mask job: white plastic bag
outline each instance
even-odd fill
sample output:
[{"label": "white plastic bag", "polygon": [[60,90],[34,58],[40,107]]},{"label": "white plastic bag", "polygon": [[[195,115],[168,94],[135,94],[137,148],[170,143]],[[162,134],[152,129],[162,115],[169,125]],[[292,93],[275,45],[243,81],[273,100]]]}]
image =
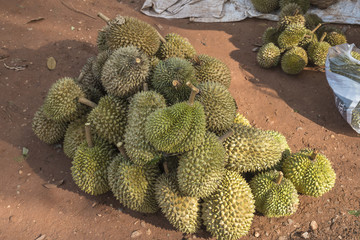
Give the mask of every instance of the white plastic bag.
[{"label": "white plastic bag", "polygon": [[340,113],[343,117],[357,133],[360,133],[360,61],[354,58],[351,54],[358,53],[360,57],[360,49],[356,48],[354,44],[342,44],[330,48],[328,52],[327,59],[325,64],[326,78],[335,95],[335,103]]}]

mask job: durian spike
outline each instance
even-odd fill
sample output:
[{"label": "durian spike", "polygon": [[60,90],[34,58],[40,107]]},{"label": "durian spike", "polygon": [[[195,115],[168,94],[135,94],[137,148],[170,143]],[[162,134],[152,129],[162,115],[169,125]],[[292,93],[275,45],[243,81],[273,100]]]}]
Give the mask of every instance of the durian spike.
[{"label": "durian spike", "polygon": [[82,97],[79,97],[78,100],[78,102],[88,106],[94,108],[98,105],[97,104],[91,101],[86,98]]},{"label": "durian spike", "polygon": [[163,166],[165,174],[168,174],[169,172],[167,161],[166,160],[163,164]]},{"label": "durian spike", "polygon": [[86,141],[88,145],[89,148],[92,148],[94,145],[92,140],[91,131],[91,127],[90,123],[86,122],[88,123],[85,123],[85,131]]},{"label": "durian spike", "polygon": [[219,141],[221,142],[225,141],[228,137],[232,136],[233,132],[234,133],[233,129],[231,129],[223,135],[219,137]]},{"label": "durian spike", "polygon": [[111,19],[104,15],[104,14],[100,12],[96,15],[99,17],[107,23],[109,23]]},{"label": "durian spike", "polygon": [[283,178],[283,171],[282,173],[280,170],[279,175],[276,181],[276,184],[280,184]]},{"label": "durian spike", "polygon": [[317,151],[319,150],[314,149],[310,157],[311,160],[315,160],[319,152]]},{"label": "durian spike", "polygon": [[194,86],[191,82],[187,82],[186,85],[191,88],[192,91],[191,92],[188,102],[190,105],[194,105],[192,104],[194,103],[196,94],[200,93],[199,92],[199,89]]},{"label": "durian spike", "polygon": [[144,82],[143,85],[143,91],[148,91],[149,90],[148,85],[148,83]]},{"label": "durian spike", "polygon": [[320,28],[320,27],[324,24],[320,23],[311,31],[313,33]]},{"label": "durian spike", "polygon": [[124,158],[129,159],[126,152],[124,145],[124,144],[123,142],[119,142],[116,144],[116,148],[117,147],[119,151],[122,155]]},{"label": "durian spike", "polygon": [[327,32],[324,32],[324,33],[319,41],[320,42],[322,42],[325,38],[327,34]]},{"label": "durian spike", "polygon": [[181,83],[177,80],[173,80],[173,83],[172,81],[173,86],[177,89],[177,87],[180,87],[181,85]]}]

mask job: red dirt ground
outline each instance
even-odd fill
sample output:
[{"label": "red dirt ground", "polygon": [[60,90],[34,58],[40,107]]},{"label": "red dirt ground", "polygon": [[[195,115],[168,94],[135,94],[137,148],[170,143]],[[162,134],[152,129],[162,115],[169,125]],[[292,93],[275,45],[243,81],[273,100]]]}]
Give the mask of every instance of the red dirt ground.
[{"label": "red dirt ground", "polygon": [[[70,170],[71,162],[63,153],[60,145],[47,145],[39,141],[31,129],[31,121],[34,113],[42,103],[50,86],[58,79],[65,76],[76,77],[88,57],[97,54],[96,43],[97,31],[105,24],[98,18],[94,19],[73,11],[63,5],[60,0],[52,1],[0,0],[0,127],[0,239],[35,239],[41,236],[51,239],[130,239],[133,232],[142,234],[134,239],[208,239],[212,237],[203,229],[192,236],[185,236],[173,228],[161,214],[140,214],[123,207],[110,193],[96,197],[81,192],[72,180]],[[306,147],[317,148],[330,159],[337,174],[337,179],[334,189],[319,198],[300,196],[300,207],[293,216],[275,219],[256,214],[249,234],[241,239],[302,239],[301,234],[308,231],[310,239],[360,239],[360,218],[350,215],[347,210],[360,210],[360,138],[342,118],[335,107],[333,94],[327,83],[325,73],[306,71],[297,76],[285,75],[280,68],[269,70],[261,69],[256,63],[253,43],[258,43],[265,28],[276,23],[262,20],[253,19],[232,23],[192,23],[185,19],[177,20],[167,20],[148,17],[138,12],[143,2],[106,0],[101,1],[89,0],[62,1],[95,17],[98,11],[112,17],[118,14],[135,16],[155,26],[162,35],[175,32],[189,39],[199,53],[207,54],[222,60],[230,67],[233,79],[230,89],[241,111],[255,127],[276,130],[285,135],[293,152]],[[348,41],[360,47],[360,26],[341,26],[347,29]],[[46,59],[51,56],[57,60],[56,70],[49,71],[46,66]],[[54,188],[45,188],[42,184],[64,180],[63,184]],[[17,71],[5,68],[4,63],[8,66],[26,66],[25,70]],[[309,227],[310,221],[316,221],[319,229],[312,231]],[[28,158],[22,158],[22,147],[29,148]],[[26,22],[43,16],[41,21],[30,23]]]}]

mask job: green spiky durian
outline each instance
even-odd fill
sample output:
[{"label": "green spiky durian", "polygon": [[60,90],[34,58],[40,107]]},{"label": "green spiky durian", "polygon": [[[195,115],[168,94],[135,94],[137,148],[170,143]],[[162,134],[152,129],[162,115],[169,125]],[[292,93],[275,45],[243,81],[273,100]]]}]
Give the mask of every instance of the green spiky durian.
[{"label": "green spiky durian", "polygon": [[291,181],[283,177],[283,173],[275,170],[272,170],[267,172],[261,173],[257,175],[251,180],[249,184],[251,188],[254,197],[256,210],[268,217],[282,217],[291,215],[296,212],[299,204],[299,200],[297,191],[295,187]]},{"label": "green spiky durian", "polygon": [[298,45],[300,41],[302,41],[305,35],[306,28],[304,26],[294,25],[290,25],[279,35],[278,42],[279,48],[283,50],[291,49],[291,48],[296,46]]},{"label": "green spiky durian", "polygon": [[159,58],[163,60],[172,57],[177,57],[187,59],[191,59],[196,55],[196,51],[189,41],[185,38],[175,33],[170,33],[165,36],[165,38],[166,42],[161,43],[158,53]]},{"label": "green spiky durian", "polygon": [[330,162],[325,155],[316,152],[316,151],[308,149],[304,149],[297,153],[292,154],[284,161],[282,165],[285,177],[292,181],[298,192],[303,194],[317,197],[321,196],[332,189],[335,183],[336,178],[336,174],[332,167]]},{"label": "green spiky durian", "polygon": [[296,4],[287,4],[282,10],[279,17],[278,25],[278,29],[281,31],[285,30],[288,26],[292,25],[296,25],[302,27],[306,26],[305,25],[305,17],[302,15],[301,15],[299,11],[294,9],[294,5],[295,5],[299,6]]},{"label": "green spiky durian", "polygon": [[49,90],[43,105],[43,113],[50,119],[57,121],[61,121],[65,122],[67,121],[71,121],[79,117],[88,111],[89,109],[88,107],[78,102],[78,99],[85,96],[84,92],[81,89],[75,82],[73,78],[65,77],[58,80],[53,84]]},{"label": "green spiky durian", "polygon": [[[352,111],[351,125],[355,128],[358,129],[360,129],[360,101]],[[360,54],[356,52],[352,51],[352,54],[355,53],[359,55],[359,56],[358,60],[360,61]]]},{"label": "green spiky durian", "polygon": [[347,40],[345,35],[341,33],[337,32],[334,31],[327,34],[324,40],[324,41],[328,42],[331,46],[341,45],[342,44],[347,43]]},{"label": "green spiky durian", "polygon": [[70,123],[66,130],[66,131],[63,144],[63,150],[66,156],[67,156],[72,159],[74,158],[77,149],[79,145],[81,145],[86,139],[84,126],[87,121],[87,117],[85,116],[83,117],[78,119]]},{"label": "green spiky durian", "polygon": [[260,66],[264,68],[269,68],[277,66],[279,62],[280,58],[280,50],[274,43],[270,42],[262,46],[259,50],[257,54],[257,61]]},{"label": "green spiky durian", "polygon": [[33,118],[32,121],[32,129],[36,136],[42,141],[48,144],[53,144],[58,142],[64,137],[68,123],[67,122],[57,121],[50,119],[45,115],[43,111],[43,107],[40,107],[35,113]]},{"label": "green spiky durian", "polygon": [[226,152],[219,138],[213,133],[207,131],[203,144],[190,151],[185,153],[180,157],[177,172],[177,180],[180,191],[185,195],[194,197],[205,198],[215,191],[224,176],[225,168]]},{"label": "green spiky durian", "polygon": [[155,186],[155,193],[157,201],[162,212],[171,224],[173,226],[178,230],[185,233],[195,233],[200,227],[200,205],[199,203],[200,199],[196,197],[192,197],[181,194],[178,188],[176,180],[176,175],[172,174],[162,174],[158,179]]},{"label": "green spiky durian", "polygon": [[146,138],[157,150],[172,153],[178,153],[190,150],[198,146],[203,142],[206,128],[206,124],[204,108],[200,102],[196,101],[192,104],[185,102],[181,102],[165,108],[159,109],[149,115],[145,124],[145,134]]},{"label": "green spiky durian", "polygon": [[268,43],[272,43],[276,45],[277,45],[277,40],[279,36],[280,33],[279,33],[277,28],[273,27],[268,27],[264,32],[262,36],[262,40],[263,44],[264,45]]},{"label": "green spiky durian", "polygon": [[125,145],[124,146],[130,159],[136,164],[143,165],[148,163],[155,157],[159,154],[151,144],[146,140],[145,133],[145,128],[146,118],[153,112],[158,109],[166,107],[165,99],[160,94],[153,91],[144,91],[138,93],[134,95],[130,101],[128,113],[128,122],[125,129],[124,140]]},{"label": "green spiky durian", "polygon": [[305,32],[305,37],[299,42],[298,46],[304,49],[304,50],[308,50],[307,49],[310,45],[311,44],[318,42],[318,40],[317,36],[312,30],[306,29]]},{"label": "green spiky durian", "polygon": [[[151,83],[155,90],[163,95],[168,102],[172,104],[186,100],[191,92],[190,88],[186,86],[186,82],[190,81],[191,83],[196,84],[197,82],[195,75],[195,70],[191,63],[184,59],[173,57],[175,58],[169,58],[158,63],[154,71]],[[173,84],[175,80],[180,84],[175,87]]]},{"label": "green spiky durian", "polygon": [[149,56],[153,55],[158,51],[160,44],[160,40],[159,35],[155,28],[145,22],[135,18],[131,17],[127,17],[117,16],[115,19],[111,20],[109,29],[106,35],[107,45],[110,50],[115,50],[122,47],[134,46],[142,51]]},{"label": "green spiky durian", "polygon": [[217,82],[206,82],[200,83],[197,87],[199,88],[200,92],[196,95],[195,99],[201,103],[204,107],[207,129],[212,132],[218,133],[226,130],[230,128],[233,123],[236,113],[237,108],[234,99],[226,87],[221,84]]},{"label": "green spiky durian", "polygon": [[258,12],[265,13],[269,13],[274,11],[279,8],[279,0],[251,0],[252,3],[254,7]]},{"label": "green spiky durian", "polygon": [[356,59],[360,61],[360,53],[359,53],[355,51],[351,51],[351,56]]},{"label": "green spiky durian", "polygon": [[227,170],[224,177],[221,182],[217,191],[207,198],[204,201],[202,205],[202,218],[207,231],[209,231],[214,238],[225,240],[237,240],[241,237],[247,234],[250,229],[252,222],[255,210],[254,202],[250,187],[243,177],[238,173],[233,171]]},{"label": "green spiky durian", "polygon": [[232,136],[228,137],[223,143],[228,155],[227,168],[232,170],[236,170],[240,172],[251,172],[264,170],[273,167],[282,159],[282,155],[286,148],[282,138],[281,138],[270,131],[266,131],[252,127],[250,127],[234,124],[233,127],[234,132]]},{"label": "green spiky durian", "polygon": [[196,71],[196,77],[199,83],[209,81],[218,82],[222,84],[226,87],[229,88],[231,81],[231,73],[229,68],[225,63],[218,59],[204,54],[202,54],[197,56],[195,60],[193,60],[193,65]]},{"label": "green spiky durian", "polygon": [[110,187],[117,200],[121,203],[133,210],[144,213],[155,213],[158,209],[157,203],[155,197],[155,189],[154,191],[156,180],[160,173],[159,168],[155,165],[138,166],[127,160],[119,153],[112,161],[108,168],[108,179]]},{"label": "green spiky durian", "polygon": [[126,101],[124,100],[113,96],[107,95],[101,98],[97,106],[90,112],[88,116],[88,120],[91,124],[94,131],[98,136],[114,144],[122,141],[125,130],[125,127],[127,123],[127,109],[128,107]]},{"label": "green spiky durian", "polygon": [[108,25],[107,25],[102,28],[102,29],[98,31],[97,42],[97,46],[99,51],[105,51],[109,49],[109,47],[107,41],[107,37],[109,33],[110,26]]},{"label": "green spiky durian", "polygon": [[335,32],[343,34],[342,33],[342,32],[339,28],[332,26],[326,25],[322,25],[316,32],[319,39],[324,35],[324,33],[328,34],[332,32]]},{"label": "green spiky durian", "polygon": [[280,19],[286,16],[292,16],[302,14],[302,10],[298,3],[288,3],[282,8],[279,14],[279,19]]},{"label": "green spiky durian", "polygon": [[308,57],[310,62],[318,66],[324,66],[325,64],[326,59],[328,51],[331,46],[329,43],[323,41],[324,37],[322,37],[319,42],[314,43],[309,45],[308,49],[307,50]]},{"label": "green spiky durian", "polygon": [[99,138],[95,138],[93,141],[93,146],[89,145],[86,141],[79,146],[78,147],[72,162],[71,173],[74,181],[79,188],[89,194],[93,195],[97,195],[105,193],[111,189],[108,184],[107,173],[108,175],[107,169],[112,159],[115,152],[115,148],[107,142]]},{"label": "green spiky durian", "polygon": [[292,75],[298,74],[303,70],[308,63],[308,59],[306,51],[303,48],[299,47],[293,47],[293,48],[289,50],[282,56],[281,63],[281,67],[284,72],[288,74],[294,74]]},{"label": "green spiky durian", "polygon": [[126,97],[138,91],[142,85],[145,81],[149,73],[149,61],[147,56],[132,46],[128,46],[130,47],[125,47],[115,50],[105,63],[103,66],[101,81],[105,89],[109,94],[120,97]]},{"label": "green spiky durian", "polygon": [[112,52],[111,50],[104,50],[98,54],[94,60],[92,65],[91,67],[91,71],[95,79],[101,84],[101,82],[102,70],[105,63],[108,59],[111,56]]},{"label": "green spiky durian", "polygon": [[310,7],[310,0],[279,0],[279,5],[282,10],[285,6],[286,6],[291,3],[295,3],[299,5],[301,7],[302,11],[302,13],[306,13]]},{"label": "green spiky durian", "polygon": [[235,117],[234,122],[236,124],[238,124],[246,126],[251,127],[251,125],[248,119],[244,116],[241,114],[237,112]]},{"label": "green spiky durian", "polygon": [[304,15],[305,19],[305,27],[308,29],[313,29],[317,26],[319,25],[317,24],[323,23],[323,20],[316,14],[312,13],[308,13]]}]

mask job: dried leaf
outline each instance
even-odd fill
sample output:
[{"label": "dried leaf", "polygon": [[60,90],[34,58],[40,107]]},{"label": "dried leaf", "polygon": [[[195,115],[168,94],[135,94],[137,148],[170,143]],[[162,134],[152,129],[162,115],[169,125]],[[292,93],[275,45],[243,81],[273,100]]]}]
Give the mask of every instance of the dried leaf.
[{"label": "dried leaf", "polygon": [[44,235],[42,234],[41,234],[34,240],[44,240],[46,237],[45,233]]},{"label": "dried leaf", "polygon": [[22,155],[26,158],[29,152],[29,151],[30,150],[25,147],[23,147],[22,151]]},{"label": "dried leaf", "polygon": [[31,19],[31,20],[27,22],[27,24],[32,23],[33,23],[46,19],[42,17],[38,17],[40,18]]},{"label": "dried leaf", "polygon": [[359,217],[360,215],[360,210],[351,210],[349,211],[348,212],[348,213],[357,217]]},{"label": "dried leaf", "polygon": [[47,60],[47,66],[49,70],[52,70],[56,68],[56,61],[53,57],[49,57]]},{"label": "dried leaf", "polygon": [[43,184],[44,187],[50,189],[56,188],[65,182],[63,181],[65,180],[60,180],[58,181],[53,183],[49,183]]}]

